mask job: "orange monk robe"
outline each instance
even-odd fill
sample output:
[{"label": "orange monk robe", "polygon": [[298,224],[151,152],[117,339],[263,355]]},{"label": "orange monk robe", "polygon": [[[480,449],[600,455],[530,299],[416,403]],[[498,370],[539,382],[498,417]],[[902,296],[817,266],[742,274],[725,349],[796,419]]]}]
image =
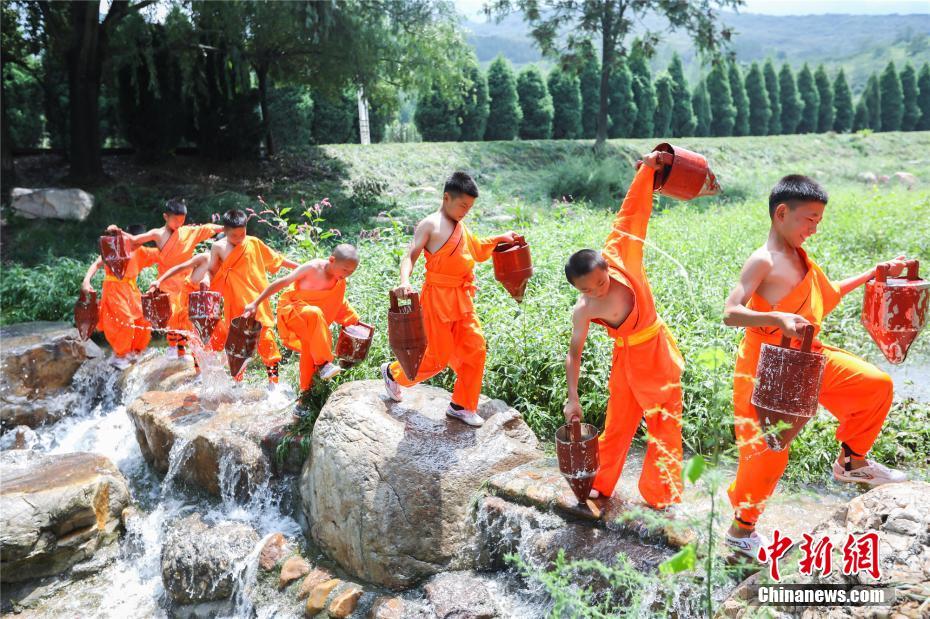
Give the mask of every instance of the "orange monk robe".
[{"label": "orange monk robe", "polygon": [[599,439],[600,466],[593,485],[602,495],[611,496],[618,481],[631,443],[641,420],[645,417],[647,432],[647,448],[639,483],[641,495],[649,505],[660,508],[681,501],[682,481],[682,455],[681,421],[682,407],[681,376],[684,363],[674,339],[656,312],[653,295],[643,267],[643,244],[652,210],[654,170],[641,165],[613,223],[602,254],[608,265],[609,276],[630,289],[634,296],[634,305],[630,314],[617,329],[599,320],[593,321],[606,327],[611,338],[615,340],[609,385],[609,396],[604,430]]},{"label": "orange monk robe", "polygon": [[[218,227],[210,224],[203,225],[184,225],[175,230],[165,244],[159,251],[157,260],[159,276],[171,268],[192,258],[198,244],[212,237],[218,231]],[[181,330],[188,330],[189,325],[186,314],[186,293],[184,283],[184,276],[179,274],[161,283],[160,289],[169,295],[172,308],[172,315],[167,325],[169,330],[168,335],[169,344],[173,346],[183,337],[174,332]]]},{"label": "orange monk robe", "polygon": [[131,353],[140,352],[146,348],[151,338],[150,323],[143,318],[141,296],[136,280],[141,270],[156,263],[158,250],[156,248],[141,246],[134,250],[128,262],[123,279],[118,279],[104,263],[105,272],[99,309],[98,329],[103,332],[115,355],[121,357]]},{"label": "orange monk robe", "polygon": [[483,262],[490,258],[497,242],[487,239],[479,239],[470,233],[462,222],[458,222],[446,243],[433,254],[426,250],[426,274],[421,296],[427,340],[427,348],[416,377],[409,380],[396,360],[390,366],[391,375],[400,385],[408,387],[428,379],[449,366],[455,372],[456,378],[451,401],[469,410],[476,410],[480,394],[486,355],[485,341],[472,301],[475,291],[473,269],[475,262]]},{"label": "orange monk robe", "polygon": [[[754,525],[782,475],[788,462],[789,450],[776,451],[769,449],[763,437],[755,408],[750,402],[762,343],[779,344],[782,335],[776,327],[753,327],[747,329],[739,346],[734,375],[735,434],[739,451],[739,463],[736,477],[728,493],[738,519],[745,528]],[[826,360],[819,402],[840,421],[836,434],[837,440],[847,445],[855,454],[864,455],[871,449],[891,406],[893,387],[891,378],[873,365],[843,350],[825,345],[815,338],[812,350],[824,353]],[[757,293],[751,297],[747,307],[760,312],[781,311],[800,315],[813,324],[818,335],[824,317],[837,306],[841,298],[839,289],[807,255],[802,249],[797,249],[808,270],[801,282],[773,307]]]},{"label": "orange monk robe", "polygon": [[[213,278],[213,289],[222,293],[224,301],[224,325],[228,329],[232,320],[242,314],[246,305],[255,300],[268,285],[266,273],[276,273],[282,266],[284,257],[270,248],[258,238],[248,235],[241,244],[235,247],[223,262]],[[264,300],[257,308],[255,318],[262,326],[258,344],[258,352],[266,366],[272,366],[280,361],[281,355],[271,330],[274,324],[269,300]]]},{"label": "orange monk robe", "polygon": [[345,298],[346,284],[345,280],[338,280],[330,290],[298,290],[292,286],[287,288],[279,298],[277,309],[277,323],[279,336],[283,344],[293,350],[300,352],[300,388],[303,392],[312,386],[313,376],[318,367],[333,361],[331,323],[336,322],[344,326],[356,324],[360,318]]}]

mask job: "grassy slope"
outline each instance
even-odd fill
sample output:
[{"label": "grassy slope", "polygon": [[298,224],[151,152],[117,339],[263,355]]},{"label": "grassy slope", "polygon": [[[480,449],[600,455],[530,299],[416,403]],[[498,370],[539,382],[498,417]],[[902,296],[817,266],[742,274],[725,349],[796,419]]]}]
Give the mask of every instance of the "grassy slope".
[{"label": "grassy slope", "polygon": [[[186,194],[198,219],[210,210],[254,203],[256,193],[281,206],[330,197],[335,205],[327,221],[343,230],[345,238],[359,242],[364,262],[348,286],[352,303],[384,333],[385,289],[396,280],[397,255],[408,238],[404,227],[438,204],[442,179],[453,167],[475,171],[482,191],[470,224],[481,233],[508,226],[524,230],[532,245],[536,272],[526,301],[519,308],[494,281],[489,266],[478,268],[479,294],[477,304],[490,347],[484,392],[514,402],[543,437],[559,423],[564,386],[562,363],[570,327],[568,315],[575,296],[561,274],[562,261],[571,250],[601,243],[616,201],[600,204],[553,202],[549,189],[560,175],[577,185],[602,176],[629,179],[633,157],[655,145],[652,141],[612,142],[610,158],[600,164],[591,159],[589,142],[545,142],[420,144],[344,145],[324,147],[301,162],[317,170],[311,178],[294,162],[257,170],[215,168],[213,177],[181,165],[134,175],[97,192],[100,211],[120,222],[133,214],[156,218],[151,212],[162,195]],[[826,221],[808,246],[811,253],[835,278],[856,272],[900,251],[930,259],[930,159],[927,155],[930,137],[927,133],[860,136],[798,136],[763,138],[689,139],[686,145],[708,155],[727,193],[692,203],[662,202],[650,226],[647,267],[662,315],[671,326],[687,359],[685,440],[690,450],[711,452],[731,444],[730,386],[733,354],[739,332],[720,325],[721,303],[745,256],[764,239],[767,227],[765,199],[768,189],[783,173],[802,172],[818,175],[832,193]],[[42,306],[66,316],[84,264],[47,266],[27,290],[11,287],[35,272],[8,266],[4,275],[4,320],[11,320],[17,307],[28,317]],[[925,465],[930,438],[930,409],[900,402],[876,451],[902,464]],[[54,249],[58,254],[85,256],[101,223],[55,227],[14,221],[5,241],[4,256],[33,247]],[[597,419],[605,408],[610,341],[596,328],[586,350],[583,388],[586,410]],[[858,323],[859,292],[843,303],[825,324],[825,339],[876,360],[879,355]],[[833,422],[826,418],[796,444],[792,470],[796,478],[817,477],[831,456]],[[863,171],[890,174],[898,170],[913,172],[923,181],[916,191],[869,187],[854,180]],[[377,338],[369,362],[347,373],[347,378],[372,377],[378,362],[389,355],[385,338]],[[383,227],[378,239],[357,241],[359,230]],[[388,211],[400,225],[390,226],[376,215]],[[296,363],[287,365],[284,377],[295,381]],[[930,353],[926,336],[915,354]],[[437,382],[450,387],[452,377],[446,372]],[[55,277],[55,289],[49,289],[47,278]]]}]

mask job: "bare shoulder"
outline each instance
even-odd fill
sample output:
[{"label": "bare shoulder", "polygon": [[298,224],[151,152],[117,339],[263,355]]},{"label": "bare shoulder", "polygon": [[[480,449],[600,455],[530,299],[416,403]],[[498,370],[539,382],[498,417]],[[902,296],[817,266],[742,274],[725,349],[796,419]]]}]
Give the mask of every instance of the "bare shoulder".
[{"label": "bare shoulder", "polygon": [[592,309],[590,301],[583,295],[580,294],[573,308],[572,313],[573,322],[588,321],[592,318]]},{"label": "bare shoulder", "polygon": [[773,268],[775,261],[775,257],[773,253],[767,246],[763,245],[754,251],[747,259],[742,270],[762,274],[766,274]]}]

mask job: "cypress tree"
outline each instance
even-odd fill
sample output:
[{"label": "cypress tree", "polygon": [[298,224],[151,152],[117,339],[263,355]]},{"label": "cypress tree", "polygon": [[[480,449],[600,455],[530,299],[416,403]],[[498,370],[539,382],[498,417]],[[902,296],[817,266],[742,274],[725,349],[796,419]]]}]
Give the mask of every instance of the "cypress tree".
[{"label": "cypress tree", "polygon": [[920,116],[916,125],[916,130],[930,130],[930,64],[924,62],[918,75],[918,95],[917,100],[920,111]]},{"label": "cypress tree", "polygon": [[711,124],[711,135],[720,137],[732,135],[736,117],[736,108],[733,103],[727,70],[723,63],[718,63],[710,72],[705,83],[710,102]]},{"label": "cypress tree", "polygon": [[841,67],[834,81],[833,88],[835,116],[833,126],[834,130],[839,133],[849,132],[853,127],[854,115],[856,111],[853,104],[852,95],[845,76],[844,70]]},{"label": "cypress tree", "polygon": [[690,89],[684,75],[683,67],[680,57],[676,51],[673,55],[668,68],[668,73],[672,81],[673,87],[672,93],[673,105],[669,132],[674,137],[686,137],[694,135],[695,129],[697,123],[692,106],[692,99]]},{"label": "cypress tree", "polygon": [[481,141],[484,136],[489,113],[489,103],[487,78],[478,65],[477,60],[473,55],[465,69],[465,77],[470,81],[463,95],[463,105],[460,112],[461,120],[461,131],[460,140],[465,141]]},{"label": "cypress tree", "polygon": [[881,95],[879,81],[877,75],[873,73],[868,80],[864,94],[866,97],[866,105],[869,116],[869,127],[874,131],[882,131],[881,116]]},{"label": "cypress tree", "polygon": [[461,122],[459,114],[459,107],[442,93],[438,85],[434,82],[427,93],[418,100],[414,118],[414,122],[423,140],[428,142],[455,141],[461,137]]},{"label": "cypress tree", "polygon": [[705,80],[701,79],[695,88],[692,98],[692,107],[696,122],[694,135],[699,136],[707,136],[711,135],[711,108]]},{"label": "cypress tree", "polygon": [[881,123],[882,131],[900,131],[904,110],[902,85],[893,61],[890,61],[883,72],[880,79],[881,97]]},{"label": "cypress tree", "polygon": [[674,109],[674,101],[673,94],[675,85],[671,77],[667,74],[663,74],[658,77],[655,86],[657,103],[654,118],[654,136],[659,137],[666,137],[670,135],[671,126]]},{"label": "cypress tree", "polygon": [[654,131],[653,126],[656,103],[656,93],[652,81],[652,76],[644,53],[641,46],[637,45],[632,52],[630,59],[630,65],[632,77],[632,84],[637,113],[632,132],[632,137],[651,137]]},{"label": "cypress tree", "polygon": [[517,80],[517,90],[522,116],[519,133],[520,139],[550,139],[552,131],[553,103],[544,79],[540,71],[536,66],[530,65],[521,72]]},{"label": "cypress tree", "polygon": [[597,129],[597,117],[599,109],[600,85],[600,64],[593,50],[589,49],[584,55],[584,59],[579,75],[582,105],[581,119],[582,123],[582,138],[595,138]]},{"label": "cypress tree", "polygon": [[797,92],[795,79],[789,64],[783,64],[779,74],[779,80],[781,111],[781,119],[782,133],[787,134],[792,134],[796,132],[801,118],[803,104]]},{"label": "cypress tree", "polygon": [[489,115],[484,137],[485,140],[513,140],[517,135],[522,117],[516,89],[516,81],[509,61],[499,55],[491,64],[488,71]]},{"label": "cypress tree", "polygon": [[835,115],[833,89],[823,64],[818,66],[814,76],[816,85],[820,100],[819,113],[817,124],[817,131],[821,133],[832,131]]},{"label": "cypress tree", "polygon": [[744,79],[741,70],[735,61],[730,61],[728,68],[728,75],[732,98],[736,111],[735,122],[732,135],[741,136],[749,135],[749,109],[750,105],[744,84]]},{"label": "cypress tree", "polygon": [[771,59],[767,59],[763,69],[763,73],[767,92],[769,97],[770,109],[770,117],[768,130],[768,134],[775,135],[782,133],[781,116],[782,112],[781,107],[781,99],[779,82],[778,77]]},{"label": "cypress tree", "polygon": [[581,97],[578,77],[559,68],[555,68],[550,73],[548,79],[548,89],[553,102],[552,138],[557,139],[575,139],[581,136]]},{"label": "cypress tree", "polygon": [[908,62],[900,75],[902,90],[904,108],[901,126],[901,131],[913,131],[917,125],[921,115],[921,113],[918,103],[919,93],[917,83],[917,74],[912,64]]},{"label": "cypress tree", "polygon": [[799,133],[807,133],[816,132],[819,115],[820,100],[815,81],[806,62],[802,68],[798,76],[797,85],[802,104],[802,108],[800,118],[796,131]]},{"label": "cypress tree", "polygon": [[767,135],[770,124],[771,111],[769,95],[766,88],[764,76],[757,62],[753,62],[745,79],[745,88],[748,97],[749,115],[749,135]]},{"label": "cypress tree", "polygon": [[859,97],[855,110],[855,113],[853,123],[853,131],[859,131],[869,128],[870,122],[870,113],[866,99],[865,93]]},{"label": "cypress tree", "polygon": [[608,103],[609,129],[608,133],[610,138],[631,137],[637,112],[632,85],[632,75],[626,63],[621,60],[613,70],[609,83],[609,95]]}]

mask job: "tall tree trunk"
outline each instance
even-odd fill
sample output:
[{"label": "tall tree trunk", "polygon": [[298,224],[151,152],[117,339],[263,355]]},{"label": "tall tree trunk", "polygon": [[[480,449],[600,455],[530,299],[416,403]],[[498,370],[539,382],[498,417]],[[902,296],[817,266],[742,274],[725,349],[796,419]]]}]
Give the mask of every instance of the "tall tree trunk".
[{"label": "tall tree trunk", "polygon": [[602,17],[602,51],[600,85],[599,104],[597,119],[597,126],[596,139],[594,148],[596,152],[602,152],[605,146],[608,134],[608,101],[609,81],[612,71],[612,66],[614,55],[613,10],[613,2],[604,2]]},{"label": "tall tree trunk", "polygon": [[258,80],[260,103],[260,108],[262,116],[262,122],[265,138],[267,155],[272,156],[276,153],[270,117],[267,95],[268,67],[264,65],[260,65],[256,69]]},{"label": "tall tree trunk", "polygon": [[70,143],[69,148],[70,176],[73,181],[92,183],[101,179],[103,175],[99,129],[99,97],[102,63],[101,42],[101,27],[99,23],[99,0],[88,2],[74,2],[70,7],[73,32],[67,60],[69,77],[70,117]]},{"label": "tall tree trunk", "polygon": [[0,184],[2,184],[3,194],[0,198],[0,201],[5,203],[11,189],[15,182],[15,171],[12,150],[12,146],[8,117],[8,110],[4,85],[5,82],[0,75],[0,151]]}]

